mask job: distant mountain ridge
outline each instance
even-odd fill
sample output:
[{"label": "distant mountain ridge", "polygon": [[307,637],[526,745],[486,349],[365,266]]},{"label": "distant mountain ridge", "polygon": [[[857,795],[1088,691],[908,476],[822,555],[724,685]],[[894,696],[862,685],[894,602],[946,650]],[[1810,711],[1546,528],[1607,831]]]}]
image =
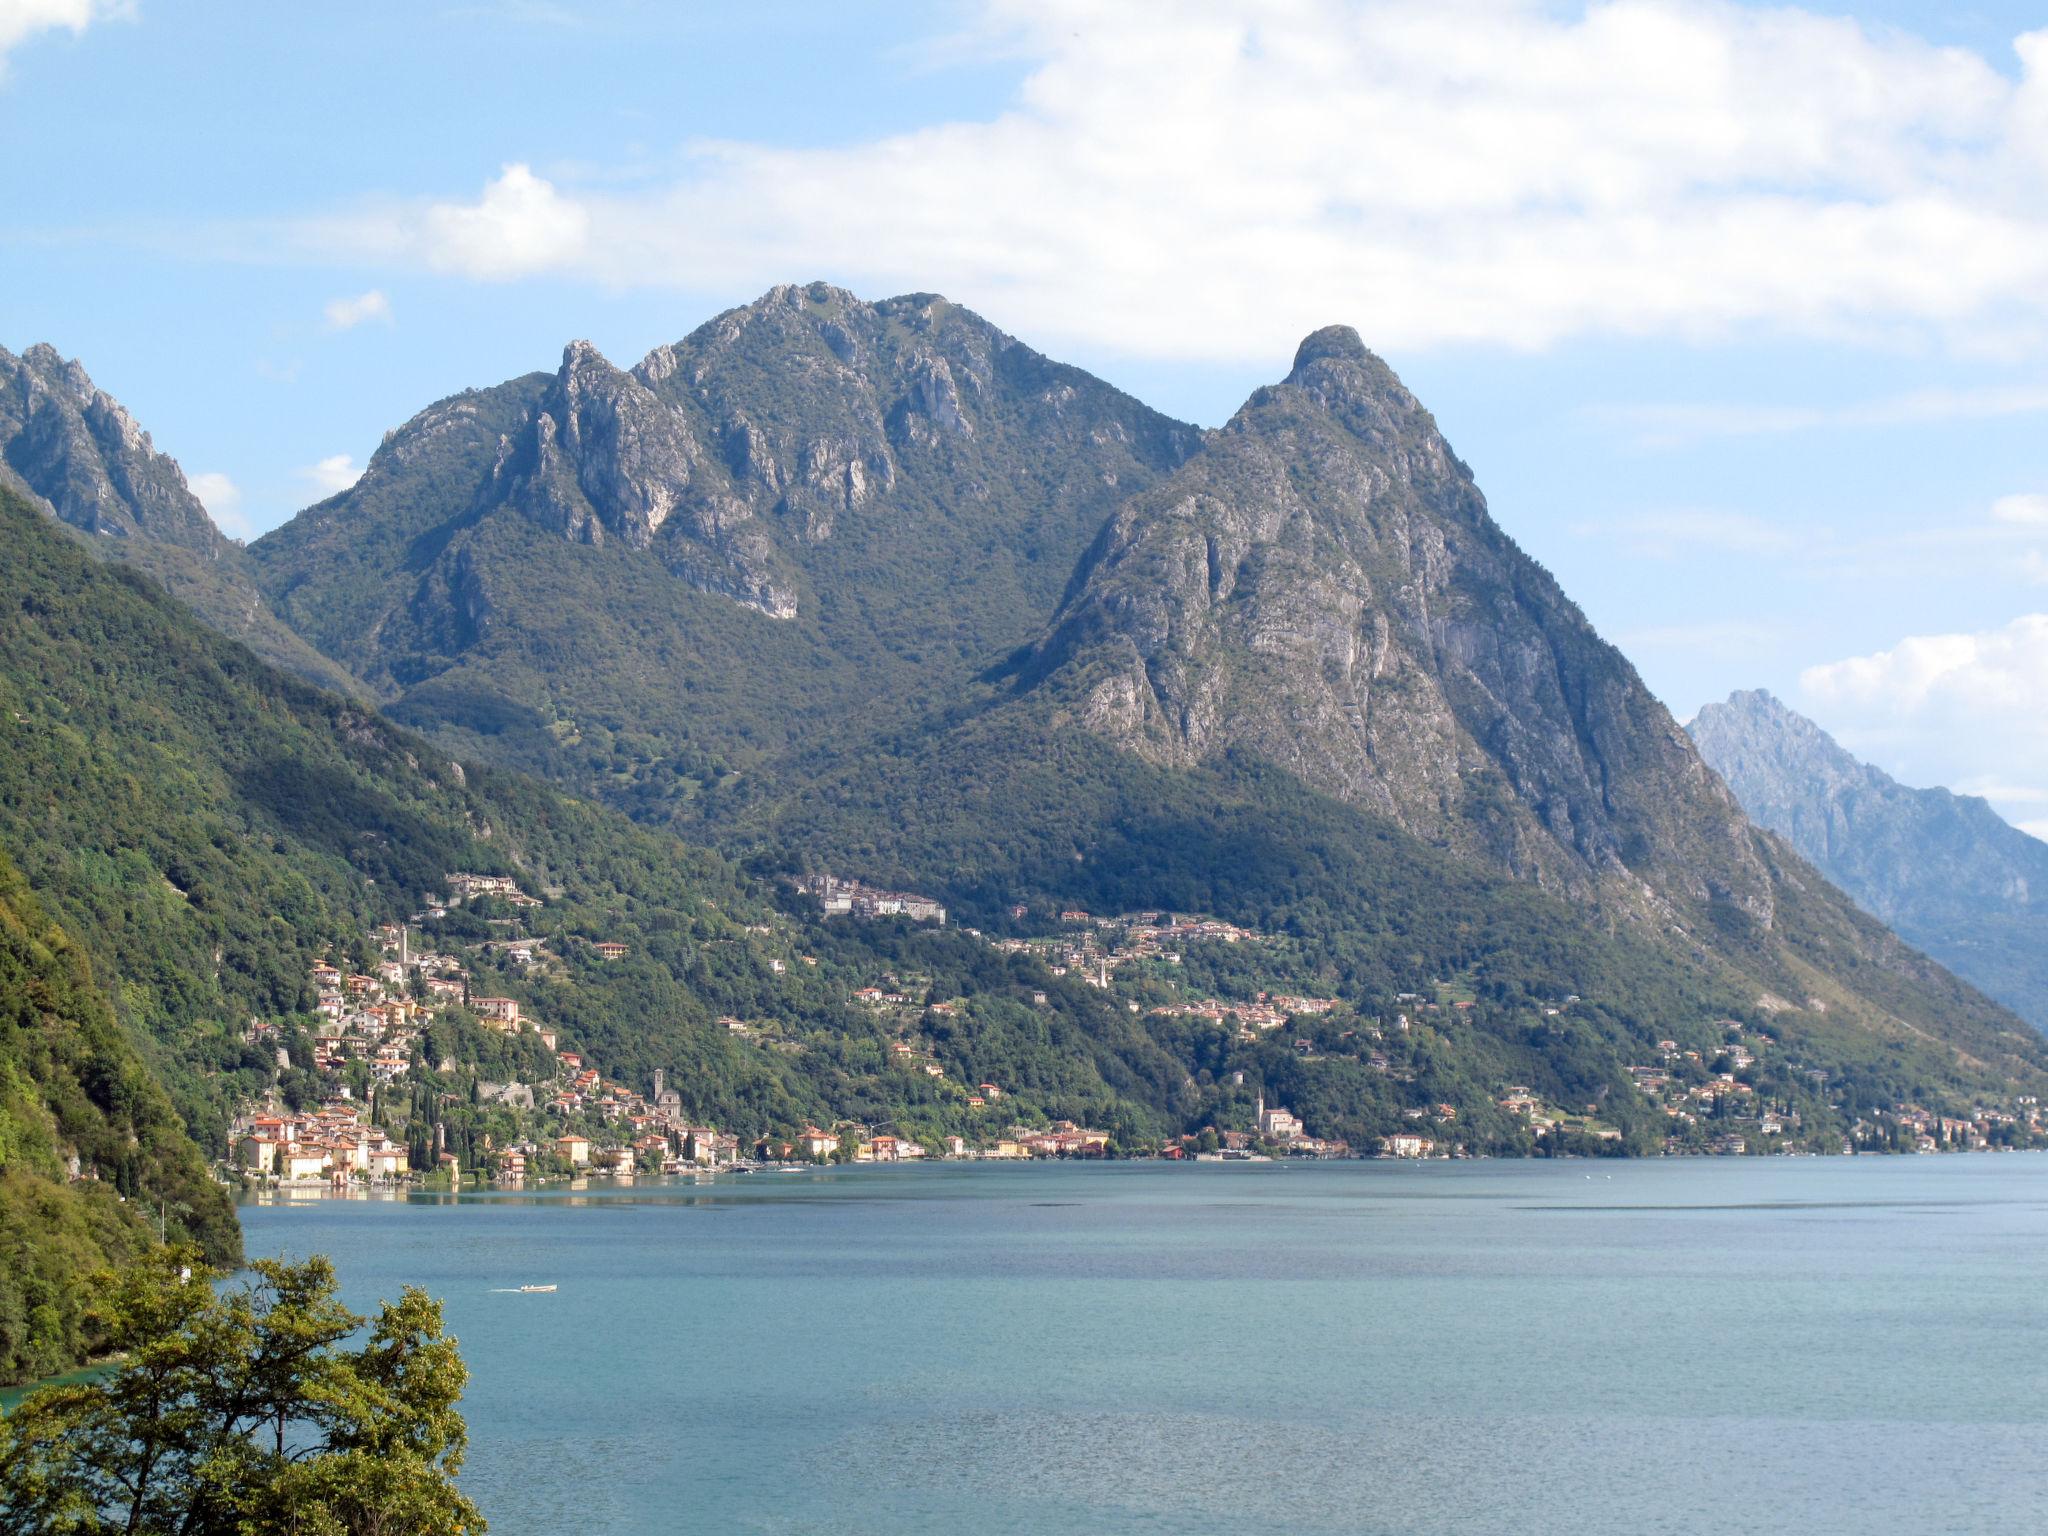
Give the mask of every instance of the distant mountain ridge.
[{"label": "distant mountain ridge", "polygon": [[1776,831],[1874,915],[1987,992],[2048,1031],[2048,845],[2005,822],[1983,799],[1938,788],[1911,788],[1850,754],[1819,727],[1763,690],[1748,690],[1701,709],[1689,729],[1703,756],[1727,782],[1753,820]]},{"label": "distant mountain ridge", "polygon": [[332,689],[360,691],[349,675],[278,620],[251,578],[243,550],[223,536],[171,457],[160,452],[123,406],[95,385],[79,361],[67,361],[48,344],[37,344],[18,356],[0,347],[0,482],[86,538],[96,554],[133,565],[153,576],[213,625],[282,667]]}]

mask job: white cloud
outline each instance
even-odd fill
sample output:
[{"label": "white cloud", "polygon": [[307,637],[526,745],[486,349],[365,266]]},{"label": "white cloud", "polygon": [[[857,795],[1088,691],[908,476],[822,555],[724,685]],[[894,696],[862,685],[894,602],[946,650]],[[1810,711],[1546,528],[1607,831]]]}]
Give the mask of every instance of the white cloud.
[{"label": "white cloud", "polygon": [[505,280],[573,267],[587,260],[591,214],[521,162],[506,165],[475,201],[385,207],[312,221],[299,229],[297,240],[313,249],[377,261],[408,260],[435,270],[485,280]]},{"label": "white cloud", "polygon": [[1850,749],[1870,757],[1909,783],[1978,786],[2005,807],[2034,803],[2032,792],[2011,787],[2048,783],[2048,613],[2031,613],[1991,630],[1907,637],[1886,650],[1808,668],[1800,676],[1801,700]]},{"label": "white cloud", "polygon": [[478,200],[372,210],[302,230],[315,245],[493,279],[562,271],[609,283],[737,292],[820,274],[872,290],[936,286],[1039,338],[1074,338],[1150,355],[1266,360],[1313,326],[1344,318],[1390,350],[1471,341],[1536,348],[1578,334],[1712,336],[1746,328],[1976,344],[2048,331],[2048,31],[2021,39],[2017,79],[1973,52],[1803,11],[1694,0],[1608,0],[1572,14],[1538,0],[1169,0],[1141,7],[1104,7],[1092,0],[985,0],[974,35],[983,51],[1031,61],[1015,99],[999,114],[831,148],[697,142],[682,174],[630,191],[560,189],[522,164],[509,165]]},{"label": "white cloud", "polygon": [[339,331],[352,329],[373,319],[388,325],[393,321],[392,309],[387,295],[380,289],[372,289],[359,295],[336,298],[325,305],[324,314],[328,328]]},{"label": "white cloud", "polygon": [[350,454],[343,453],[325,457],[299,471],[299,476],[313,485],[323,498],[338,494],[354,485],[363,473]]},{"label": "white cloud", "polygon": [[189,478],[188,487],[201,503],[216,525],[231,538],[249,537],[250,529],[243,515],[243,495],[241,490],[227,474],[216,471],[196,474]]},{"label": "white cloud", "polygon": [[4,69],[7,53],[17,45],[40,32],[61,28],[80,34],[95,20],[128,13],[130,7],[122,0],[0,0],[0,69]]},{"label": "white cloud", "polygon": [[2015,494],[1999,498],[1991,507],[1991,517],[1997,522],[2030,526],[2048,525],[2048,494]]}]

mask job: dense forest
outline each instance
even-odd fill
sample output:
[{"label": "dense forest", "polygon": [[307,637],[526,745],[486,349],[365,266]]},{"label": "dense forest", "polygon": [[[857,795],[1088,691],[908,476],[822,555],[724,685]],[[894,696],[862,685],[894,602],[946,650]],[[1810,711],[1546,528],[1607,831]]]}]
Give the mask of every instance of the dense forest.
[{"label": "dense forest", "polygon": [[78,944],[49,917],[12,864],[0,856],[0,1382],[67,1370],[90,1353],[96,1342],[85,1316],[85,1277],[129,1258],[161,1233],[199,1243],[213,1262],[233,1261],[241,1251],[231,1208],[159,1087],[125,1037]]}]

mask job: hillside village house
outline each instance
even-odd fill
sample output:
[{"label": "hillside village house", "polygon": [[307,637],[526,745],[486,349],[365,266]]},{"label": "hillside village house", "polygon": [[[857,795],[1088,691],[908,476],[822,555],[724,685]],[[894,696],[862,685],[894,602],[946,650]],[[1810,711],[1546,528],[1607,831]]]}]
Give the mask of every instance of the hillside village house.
[{"label": "hillside village house", "polygon": [[846,915],[867,918],[898,915],[943,926],[946,920],[946,908],[936,900],[913,893],[882,890],[864,885],[859,880],[843,880],[827,874],[797,880],[796,885],[798,892],[817,896],[825,916]]},{"label": "hillside village house", "polygon": [[520,1021],[520,1005],[515,999],[498,997],[473,998],[471,1006],[481,1019],[508,1029],[516,1028]]},{"label": "hillside village house", "polygon": [[458,872],[448,876],[447,882],[451,900],[458,902],[482,895],[488,895],[508,897],[519,893],[517,882],[512,877],[483,875],[465,872]]}]

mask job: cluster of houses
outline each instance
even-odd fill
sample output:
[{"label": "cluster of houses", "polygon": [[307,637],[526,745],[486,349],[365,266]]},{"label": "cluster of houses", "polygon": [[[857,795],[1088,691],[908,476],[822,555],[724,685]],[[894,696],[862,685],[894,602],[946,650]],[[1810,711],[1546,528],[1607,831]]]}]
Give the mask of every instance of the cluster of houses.
[{"label": "cluster of houses", "polygon": [[[1079,909],[1068,909],[1057,914],[1062,932],[1053,936],[995,939],[992,946],[1003,952],[1034,955],[1056,976],[1074,974],[1100,988],[1109,988],[1111,975],[1122,966],[1149,960],[1176,966],[1182,962],[1186,946],[1210,942],[1235,943],[1269,942],[1271,936],[1216,919],[1151,911],[1099,917]],[[1026,906],[1011,907],[1011,917],[1021,919],[1029,914]]]},{"label": "cluster of houses", "polygon": [[408,1150],[370,1123],[359,1104],[342,1098],[307,1113],[251,1113],[238,1118],[231,1131],[237,1163],[250,1174],[286,1182],[386,1182],[404,1179],[411,1171]]},{"label": "cluster of houses", "polygon": [[[334,1071],[351,1059],[365,1061],[375,1082],[390,1083],[406,1074],[424,1028],[433,1016],[454,1006],[468,1006],[486,1025],[508,1033],[531,1032],[550,1050],[557,1048],[556,1031],[524,1015],[516,999],[472,994],[470,973],[458,957],[444,953],[412,951],[408,925],[387,923],[373,932],[381,957],[367,973],[350,973],[325,960],[314,965],[310,977],[316,996],[313,1050],[315,1067]],[[273,1041],[279,1032],[268,1021],[252,1020],[246,1033],[253,1042]],[[503,944],[513,962],[522,961],[520,940]],[[530,962],[537,941],[524,941],[525,957]],[[455,876],[453,880],[494,880],[502,877]]]},{"label": "cluster of houses", "polygon": [[943,927],[946,920],[946,908],[935,899],[914,893],[886,890],[869,886],[855,879],[840,879],[828,873],[802,877],[795,882],[797,892],[817,897],[825,916],[849,915],[869,919],[900,915],[919,922],[930,922]]},{"label": "cluster of houses", "polygon": [[[1714,1153],[1742,1154],[1779,1137],[1798,1137],[1806,1127],[1796,1106],[1773,1101],[1739,1076],[1758,1064],[1777,1044],[1769,1034],[1730,1019],[1714,1022],[1725,1043],[1704,1050],[1688,1048],[1669,1038],[1657,1041],[1655,1062],[1624,1068],[1641,1095],[1693,1134],[1710,1133],[1703,1144]],[[2037,1104],[2023,1098],[2016,1112],[1976,1107],[1969,1118],[1942,1115],[1917,1104],[1899,1103],[1889,1117],[1922,1152],[1984,1148],[1995,1144],[2004,1132],[2040,1133],[2045,1127]],[[1619,1140],[1621,1132],[1599,1125],[1586,1116],[1578,1116],[1551,1105],[1525,1085],[1509,1085],[1496,1100],[1502,1109],[1527,1121],[1538,1139],[1569,1129],[1601,1139]],[[1785,1067],[1824,1088],[1829,1074],[1788,1061]],[[1879,1136],[1880,1127],[1861,1119],[1852,1126],[1850,1142]],[[1687,1150],[1683,1136],[1667,1138],[1666,1151]]]},{"label": "cluster of houses", "polygon": [[[478,995],[462,955],[413,949],[410,924],[390,924],[373,931],[376,961],[360,973],[323,960],[310,973],[316,999],[313,1062],[325,1071],[361,1062],[377,1085],[401,1080],[420,1058],[421,1035],[439,1011],[463,1005],[489,1028],[533,1035],[553,1056],[547,1081],[478,1084],[482,1101],[552,1113],[561,1132],[490,1150],[491,1171],[510,1182],[526,1178],[535,1165],[620,1174],[717,1168],[754,1160],[900,1162],[936,1157],[1041,1158],[1103,1155],[1110,1135],[1062,1121],[1045,1130],[1017,1125],[977,1148],[954,1136],[928,1147],[909,1137],[848,1123],[748,1143],[686,1115],[681,1095],[655,1072],[651,1096],[604,1077],[512,998]],[[1707,1122],[1719,1150],[1736,1151],[1802,1129],[1796,1109],[1769,1104],[1744,1077],[1776,1043],[1767,1032],[1720,1020],[1724,1043],[1697,1051],[1663,1039],[1649,1062],[1625,1069],[1644,1097],[1685,1125]],[[407,1153],[345,1095],[309,1113],[285,1113],[270,1107],[243,1116],[234,1127],[235,1160],[250,1174],[282,1181],[385,1181],[427,1171],[410,1167]],[[1117,968],[1136,961],[1180,962],[1188,944],[1270,942],[1270,936],[1213,919],[1150,911],[1102,917],[1067,909],[1054,937],[989,939],[999,951],[1033,954],[1057,974],[1078,974],[1104,988]],[[1153,1014],[1209,1020],[1247,1039],[1339,1008],[1335,998],[1261,992],[1247,1002],[1209,998],[1156,1007]],[[1982,1109],[1966,1120],[1901,1103],[1891,1119],[1925,1151],[1996,1145],[2003,1126],[2042,1133],[2040,1107],[2027,1102],[2017,1114]],[[820,874],[798,883],[830,913],[872,918],[895,915],[944,924],[945,908],[929,898]],[[1310,1136],[1298,1116],[1259,1100],[1256,1131],[1219,1133],[1220,1155],[1350,1156],[1348,1145]],[[1565,1132],[1618,1139],[1595,1119],[1595,1106],[1558,1108],[1525,1085],[1509,1085],[1496,1097],[1500,1109],[1525,1121],[1539,1139]],[[1451,1154],[1454,1107],[1407,1109],[1412,1127],[1378,1139],[1382,1156],[1417,1159]],[[459,872],[447,876],[447,895],[418,918],[487,898],[516,909],[542,906],[510,877]],[[479,941],[494,959],[520,966],[558,965],[543,939],[514,936]],[[878,1010],[921,1010],[915,988],[888,977],[855,993],[855,1000]],[[897,1066],[943,1079],[942,1064],[902,1037],[888,1046]],[[1470,1007],[1402,993],[1392,1030],[1409,1031],[1410,1015]],[[999,1084],[960,1084],[967,1108],[989,1110],[1005,1097]],[[286,1052],[277,1026],[252,1019],[246,1036]],[[606,962],[626,958],[628,945],[605,939],[588,947]],[[1377,1049],[1366,1060],[1372,1071],[1414,1080]],[[454,1159],[437,1145],[433,1156],[453,1173]],[[955,1014],[958,1004],[934,1003],[926,1012]],[[729,1031],[749,1034],[751,1026],[726,1018]],[[1385,1038],[1361,1021],[1358,1033]]]},{"label": "cluster of houses", "polygon": [[[1916,1151],[1929,1154],[1947,1150],[1982,1150],[1991,1146],[2001,1129],[2023,1130],[2036,1135],[2048,1129],[2037,1099],[2031,1096],[2020,1099],[2018,1113],[1977,1107],[1969,1119],[1943,1115],[1914,1103],[1896,1103],[1891,1118],[1911,1137]],[[1860,1121],[1851,1129],[1856,1136],[1868,1136],[1877,1129],[1871,1122]]]},{"label": "cluster of houses", "polygon": [[572,1173],[585,1170],[624,1176],[653,1171],[674,1174],[752,1163],[849,1161],[858,1164],[903,1163],[932,1158],[1021,1160],[1035,1158],[1104,1156],[1110,1133],[1059,1120],[1046,1130],[1016,1126],[988,1147],[976,1147],[954,1134],[933,1149],[910,1137],[882,1131],[852,1121],[826,1129],[808,1123],[793,1137],[763,1137],[744,1147],[737,1137],[673,1122],[658,1127],[634,1126],[629,1134],[602,1146],[574,1132],[543,1142],[528,1142],[504,1149],[497,1155],[496,1170],[501,1182],[522,1181],[543,1148]]},{"label": "cluster of houses", "polygon": [[1253,1038],[1256,1034],[1281,1028],[1295,1018],[1324,1015],[1337,1007],[1337,999],[1261,992],[1250,1002],[1225,1001],[1212,998],[1182,1003],[1158,1006],[1148,1011],[1157,1016],[1199,1018],[1219,1025],[1234,1024],[1241,1038]]},{"label": "cluster of houses", "polygon": [[[1340,1140],[1328,1140],[1309,1135],[1300,1117],[1278,1105],[1268,1106],[1263,1096],[1258,1099],[1254,1132],[1205,1130],[1200,1136],[1187,1135],[1164,1148],[1164,1156],[1171,1160],[1192,1159],[1197,1161],[1268,1160],[1275,1151],[1293,1157],[1344,1158],[1353,1155],[1349,1144]],[[1211,1135],[1215,1137],[1215,1150],[1202,1150]]]}]

